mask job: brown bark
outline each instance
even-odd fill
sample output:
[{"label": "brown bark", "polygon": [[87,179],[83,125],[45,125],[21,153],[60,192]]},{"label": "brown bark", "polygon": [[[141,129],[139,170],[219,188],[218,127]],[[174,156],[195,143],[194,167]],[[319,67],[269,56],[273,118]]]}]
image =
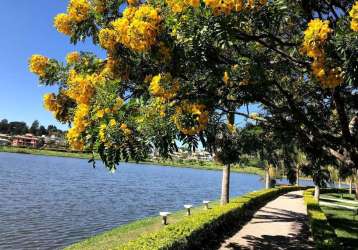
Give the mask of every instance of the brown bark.
[{"label": "brown bark", "polygon": [[358,199],[358,170],[356,170],[355,183],[355,197],[357,201]]},{"label": "brown bark", "polygon": [[230,181],[230,165],[225,165],[223,168],[222,182],[221,199],[221,205],[225,205],[225,204],[229,203],[229,199]]}]

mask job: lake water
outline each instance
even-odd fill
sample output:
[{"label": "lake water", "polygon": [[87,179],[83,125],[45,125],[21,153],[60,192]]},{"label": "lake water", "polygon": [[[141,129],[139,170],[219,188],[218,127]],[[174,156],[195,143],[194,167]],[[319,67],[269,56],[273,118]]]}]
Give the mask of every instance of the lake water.
[{"label": "lake water", "polygon": [[[216,200],[220,198],[221,172],[215,171],[174,168],[136,164],[122,164],[115,174],[110,174],[100,163],[95,170],[86,160],[67,158],[0,153],[0,249],[59,249],[99,233],[129,222],[146,217],[157,215],[159,211],[174,211],[183,209],[183,204],[190,203],[196,205],[201,204],[202,200]],[[231,179],[231,196],[237,196],[263,187],[260,177],[255,175],[233,173]]]}]

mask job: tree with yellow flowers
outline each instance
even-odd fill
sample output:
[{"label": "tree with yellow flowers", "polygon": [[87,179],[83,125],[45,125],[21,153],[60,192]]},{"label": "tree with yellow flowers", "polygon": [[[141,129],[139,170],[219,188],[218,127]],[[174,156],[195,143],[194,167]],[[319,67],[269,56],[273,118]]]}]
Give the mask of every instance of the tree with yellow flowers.
[{"label": "tree with yellow flowers", "polygon": [[[73,124],[66,137],[73,148],[90,150],[99,153],[106,166],[112,170],[121,160],[145,158],[150,150],[154,148],[164,156],[168,156],[175,148],[177,139],[195,148],[199,141],[225,165],[224,181],[228,183],[230,165],[238,160],[240,148],[238,130],[235,126],[235,117],[240,116],[253,120],[274,132],[285,134],[287,143],[294,141],[306,154],[311,164],[315,182],[321,184],[319,167],[326,161],[337,161],[350,168],[358,168],[357,132],[358,86],[357,44],[358,2],[344,0],[310,1],[224,0],[152,0],[143,2],[134,0],[70,0],[67,11],[55,17],[54,24],[57,30],[70,38],[70,43],[76,43],[92,37],[93,42],[107,51],[107,58],[99,58],[92,54],[84,52],[69,53],[65,63],[37,55],[30,59],[30,70],[39,76],[40,82],[45,85],[58,85],[60,91],[44,96],[45,107],[55,115],[58,120]],[[239,108],[253,103],[261,106],[260,114],[240,113]],[[228,202],[228,191],[224,189],[222,203]]]}]

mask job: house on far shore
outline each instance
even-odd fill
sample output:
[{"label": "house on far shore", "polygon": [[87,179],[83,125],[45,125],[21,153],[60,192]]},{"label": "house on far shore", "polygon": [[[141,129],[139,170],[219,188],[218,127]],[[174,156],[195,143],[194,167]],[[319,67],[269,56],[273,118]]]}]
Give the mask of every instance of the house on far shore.
[{"label": "house on far shore", "polygon": [[10,136],[6,134],[0,134],[0,146],[7,146],[11,145],[11,136]]},{"label": "house on far shore", "polygon": [[40,139],[31,134],[24,134],[26,135],[21,135],[13,136],[12,139],[12,146],[19,147],[25,147],[38,148],[40,144]]}]

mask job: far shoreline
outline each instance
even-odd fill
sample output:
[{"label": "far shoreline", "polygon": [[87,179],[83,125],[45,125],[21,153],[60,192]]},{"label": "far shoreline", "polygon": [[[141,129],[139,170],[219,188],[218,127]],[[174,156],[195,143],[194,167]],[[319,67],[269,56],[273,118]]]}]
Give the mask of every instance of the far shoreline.
[{"label": "far shoreline", "polygon": [[[85,159],[89,160],[91,158],[91,154],[87,153],[66,152],[42,149],[20,148],[16,147],[0,146],[0,153],[11,153],[24,154],[45,156],[54,157],[59,157],[79,159]],[[165,167],[186,168],[203,170],[222,171],[222,165],[209,161],[203,161],[202,164],[190,162],[184,159],[182,162],[177,161],[165,160],[159,161],[147,160],[138,162],[140,164],[161,166]],[[257,175],[264,176],[264,170],[260,168],[252,166],[248,166],[246,167],[232,167],[231,170],[232,172]],[[98,155],[94,158],[99,161],[100,159]],[[128,163],[137,163],[134,161],[128,161]]]}]

